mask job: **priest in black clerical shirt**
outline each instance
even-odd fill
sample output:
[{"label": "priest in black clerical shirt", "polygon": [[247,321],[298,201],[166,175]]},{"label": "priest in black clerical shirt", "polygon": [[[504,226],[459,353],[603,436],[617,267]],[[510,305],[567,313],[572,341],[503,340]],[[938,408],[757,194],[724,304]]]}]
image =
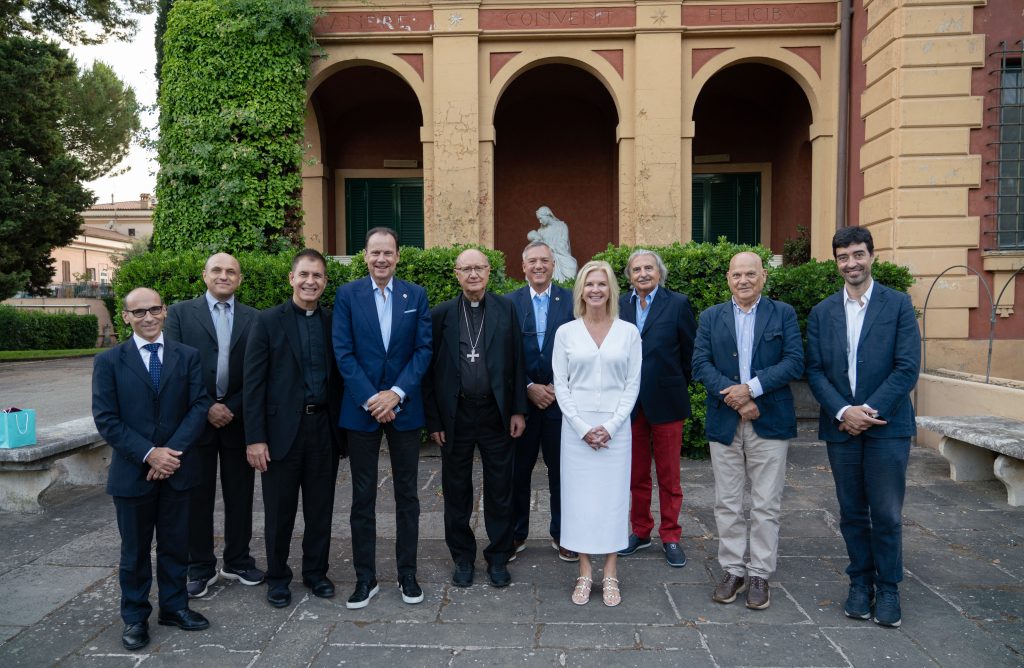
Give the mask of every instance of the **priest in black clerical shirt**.
[{"label": "priest in black clerical shirt", "polygon": [[302,581],[316,597],[333,597],[334,585],[327,577],[335,483],[339,458],[345,447],[337,426],[342,380],[334,362],[331,343],[331,311],[319,305],[319,299],[326,285],[326,265],[322,254],[309,248],[295,255],[289,277],[294,292],[290,300],[259,314],[249,335],[245,360],[243,391],[247,460],[251,466],[262,473],[267,559],[267,601],[276,608],[290,605],[292,572],[287,562],[301,488],[303,503]]},{"label": "priest in black clerical shirt", "polygon": [[491,585],[504,588],[512,581],[506,565],[512,554],[513,515],[512,492],[514,441],[523,432],[528,405],[520,326],[511,301],[486,291],[490,269],[487,257],[479,250],[467,249],[456,259],[455,272],[463,294],[432,309],[433,359],[423,384],[427,428],[433,441],[441,447],[444,502],[445,539],[454,561],[453,584],[463,587],[472,585],[477,548],[470,522],[474,494],[472,479],[474,447],[479,448],[484,480],[484,517],[489,543],[483,552]]}]

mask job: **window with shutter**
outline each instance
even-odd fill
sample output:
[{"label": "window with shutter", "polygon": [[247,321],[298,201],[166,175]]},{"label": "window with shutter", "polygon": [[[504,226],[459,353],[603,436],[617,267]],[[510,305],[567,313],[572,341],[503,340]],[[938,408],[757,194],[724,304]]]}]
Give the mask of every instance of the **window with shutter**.
[{"label": "window with shutter", "polygon": [[421,178],[400,179],[345,179],[345,201],[348,254],[355,254],[364,248],[367,229],[380,226],[393,228],[398,232],[400,246],[424,247],[423,183]]},{"label": "window with shutter", "polygon": [[755,244],[760,243],[760,182],[761,174],[755,173],[742,173],[694,174],[692,185],[692,239],[700,243],[704,241],[715,243],[721,236],[734,243]]}]

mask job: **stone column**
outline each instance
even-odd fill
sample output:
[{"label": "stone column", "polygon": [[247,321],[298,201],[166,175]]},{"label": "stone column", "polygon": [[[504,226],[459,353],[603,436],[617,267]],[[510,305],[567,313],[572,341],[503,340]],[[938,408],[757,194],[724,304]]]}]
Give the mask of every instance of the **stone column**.
[{"label": "stone column", "polygon": [[479,220],[480,162],[478,47],[477,11],[474,6],[450,5],[434,11],[435,30],[432,53],[433,115],[432,185],[428,245],[462,242],[482,242],[484,237]]},{"label": "stone column", "polygon": [[634,75],[636,81],[634,170],[636,222],[634,243],[667,244],[682,239],[682,201],[680,151],[681,124],[682,42],[677,31],[665,31],[666,26],[679,25],[680,5],[638,2],[637,11],[636,61]]}]

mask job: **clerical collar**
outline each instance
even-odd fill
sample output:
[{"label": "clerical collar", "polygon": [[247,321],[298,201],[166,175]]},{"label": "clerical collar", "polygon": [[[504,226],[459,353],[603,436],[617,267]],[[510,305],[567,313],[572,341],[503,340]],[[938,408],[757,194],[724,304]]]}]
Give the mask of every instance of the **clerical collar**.
[{"label": "clerical collar", "polygon": [[471,301],[463,292],[462,297],[463,302],[467,304],[472,308],[478,308],[484,304],[484,299],[486,298],[486,294],[478,301]]},{"label": "clerical collar", "polygon": [[312,310],[305,309],[297,304],[293,301],[291,301],[293,308],[299,313],[307,317],[311,317],[316,314],[316,313],[319,308],[319,304]]}]

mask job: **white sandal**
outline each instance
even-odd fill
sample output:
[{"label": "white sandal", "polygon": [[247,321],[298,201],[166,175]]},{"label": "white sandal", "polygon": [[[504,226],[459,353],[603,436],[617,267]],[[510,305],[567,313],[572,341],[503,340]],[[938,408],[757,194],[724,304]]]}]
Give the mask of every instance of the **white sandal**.
[{"label": "white sandal", "polygon": [[602,598],[605,605],[609,607],[618,606],[621,602],[621,596],[619,588],[619,582],[617,578],[609,577],[605,577],[602,582]]},{"label": "white sandal", "polygon": [[577,605],[584,605],[588,603],[590,598],[592,583],[591,577],[581,576],[576,579],[576,583],[573,591],[571,597],[572,602]]}]

